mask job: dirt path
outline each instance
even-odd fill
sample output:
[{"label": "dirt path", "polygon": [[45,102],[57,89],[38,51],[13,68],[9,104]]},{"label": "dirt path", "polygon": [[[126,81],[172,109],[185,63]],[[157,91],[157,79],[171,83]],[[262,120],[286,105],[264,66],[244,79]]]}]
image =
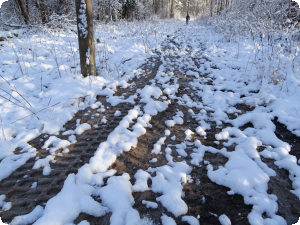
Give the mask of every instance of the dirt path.
[{"label": "dirt path", "polygon": [[[4,222],[10,222],[15,216],[27,214],[33,210],[38,205],[44,206],[48,200],[59,193],[67,177],[71,173],[77,173],[78,169],[91,159],[101,142],[105,141],[110,133],[117,127],[122,119],[133,106],[127,103],[121,103],[114,107],[107,102],[105,96],[98,96],[97,98],[102,104],[106,106],[106,110],[98,114],[97,109],[87,108],[77,113],[64,127],[67,130],[74,130],[76,127],[76,121],[80,119],[80,124],[85,123],[92,125],[91,129],[78,136],[75,144],[68,146],[69,152],[63,154],[63,149],[59,149],[56,153],[61,153],[61,156],[55,156],[55,162],[49,162],[52,170],[49,176],[43,176],[43,169],[32,169],[37,158],[32,158],[7,178],[0,182],[0,195],[6,195],[5,202],[12,202],[12,208],[8,211],[0,211],[0,216]],[[140,78],[131,80],[137,84],[133,88],[123,89],[118,89],[114,96],[132,96],[138,88],[143,88],[148,81],[156,75],[156,72],[161,63],[156,60],[155,66],[151,68],[151,72],[146,74]],[[42,159],[47,157],[49,154],[48,150],[42,149],[45,133],[28,143],[38,150],[38,154],[35,156]],[[67,140],[68,136],[60,134],[55,136],[63,140]],[[114,117],[114,113],[118,110],[122,113],[120,117]],[[31,185],[36,181],[38,186],[32,190]],[[107,121],[106,124],[100,123],[104,116]],[[98,129],[92,126],[98,125]],[[150,61],[156,57],[152,57]],[[16,151],[20,151],[18,148]]]},{"label": "dirt path", "polygon": [[[185,160],[192,169],[187,183],[183,183],[183,192],[182,199],[188,206],[188,215],[198,218],[202,225],[220,224],[218,219],[220,215],[225,214],[231,219],[232,224],[249,224],[248,215],[252,209],[252,205],[246,205],[242,196],[237,194],[232,195],[226,194],[231,189],[218,185],[210,180],[207,175],[207,167],[208,161],[215,169],[225,165],[228,159],[221,154],[214,154],[206,152],[202,161],[198,167],[190,163],[194,145],[188,144],[186,149],[187,157],[182,157],[176,150],[176,145],[186,141],[185,131],[190,128],[194,133],[188,143],[200,140],[203,145],[219,149],[223,148],[223,141],[217,141],[214,135],[233,125],[224,123],[220,126],[213,120],[206,121],[211,128],[205,137],[198,135],[195,131],[198,126],[198,120],[188,111],[192,109],[195,115],[200,113],[200,109],[196,107],[187,107],[178,99],[172,99],[167,110],[153,117],[151,121],[152,128],[147,128],[147,133],[139,138],[137,147],[121,155],[109,169],[115,169],[120,176],[125,172],[130,175],[132,186],[135,182],[134,176],[139,169],[146,170],[150,167],[157,168],[167,164],[165,148],[171,148],[174,163]],[[56,162],[49,163],[53,170],[49,176],[42,176],[42,169],[31,170],[36,160],[32,158],[24,165],[0,183],[0,195],[6,195],[6,202],[12,202],[12,208],[5,212],[0,212],[0,216],[4,222],[10,222],[15,216],[29,213],[38,205],[44,206],[48,200],[59,193],[68,174],[77,172],[79,168],[90,160],[100,143],[106,140],[110,132],[114,130],[122,119],[133,106],[124,102],[114,107],[105,102],[105,97],[98,96],[103,105],[107,105],[107,109],[96,117],[97,109],[88,108],[77,113],[74,118],[65,125],[66,130],[76,129],[76,120],[80,119],[82,123],[99,126],[77,136],[77,142],[69,147],[70,153],[62,153],[62,148],[57,153],[61,152],[61,156],[55,156]],[[300,200],[290,192],[292,186],[288,176],[288,172],[275,166],[272,160],[262,159],[269,167],[276,171],[277,176],[270,179],[268,193],[277,195],[279,208],[278,214],[286,219],[288,224],[296,223],[300,215]],[[193,62],[198,67],[206,62],[200,51],[195,55],[188,43],[183,50],[175,39],[182,34],[180,29],[174,36],[170,36],[163,44],[164,60],[170,64],[177,62],[182,62],[186,60]],[[161,195],[150,190],[143,192],[133,192],[135,203],[132,207],[140,213],[141,218],[146,217],[156,224],[161,224],[160,218],[163,213],[175,220],[177,224],[188,224],[166,210],[161,203],[157,201],[158,207],[155,209],[146,207],[141,200],[154,201]],[[118,89],[115,95],[129,97],[136,93],[137,89],[141,89],[155,77],[159,68],[163,64],[160,53],[156,53],[141,69],[145,71],[139,79],[132,80],[136,85],[126,89]],[[191,86],[192,77],[185,74],[188,68],[177,67],[173,64],[173,77],[170,81],[171,85],[177,80],[179,87],[176,97],[181,98],[187,96],[195,102],[202,102],[201,98],[194,94],[196,89]],[[296,150],[300,139],[293,136],[280,124],[276,122],[278,138],[293,145],[292,153],[299,157]],[[83,213],[74,221],[75,225],[86,219],[91,224],[110,224],[110,214],[97,218]],[[162,154],[158,155],[151,153],[156,142],[165,135],[166,128],[171,131],[170,137],[176,136],[175,140],[167,138],[162,148]],[[29,143],[39,151],[38,156],[43,159],[49,154],[47,150],[42,149],[44,134]],[[183,112],[183,124],[168,128],[164,122],[175,116],[177,111]],[[243,104],[236,104],[235,108],[240,111],[239,116],[253,109]],[[201,76],[204,85],[212,86],[212,80],[204,72]],[[116,110],[120,110],[123,116],[117,117],[112,116]],[[179,52],[185,51],[186,57],[183,61]],[[100,121],[104,116],[108,121],[104,126]],[[234,151],[235,145],[226,147],[228,151]],[[36,181],[38,186],[32,190],[31,185]],[[229,119],[233,119],[238,115],[228,114]],[[153,158],[157,158],[157,162],[153,163],[148,162]],[[61,133],[57,138],[66,139]],[[214,112],[207,109],[208,116]],[[151,179],[148,179],[148,186],[151,187]],[[140,96],[134,101],[139,104]],[[251,127],[251,124],[247,124],[243,128]],[[203,48],[200,44],[199,49]]]}]

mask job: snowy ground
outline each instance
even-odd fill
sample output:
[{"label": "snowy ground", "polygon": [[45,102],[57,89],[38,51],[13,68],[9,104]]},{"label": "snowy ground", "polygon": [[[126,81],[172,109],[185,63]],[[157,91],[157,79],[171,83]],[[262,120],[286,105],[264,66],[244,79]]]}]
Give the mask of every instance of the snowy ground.
[{"label": "snowy ground", "polygon": [[[97,95],[107,95],[111,97],[116,87],[120,86],[124,88],[128,86],[127,81],[139,73],[138,69],[151,53],[150,49],[156,47],[165,38],[167,33],[171,33],[179,26],[172,23],[155,21],[151,23],[121,23],[98,27],[94,35],[97,40],[96,49],[97,64],[102,77],[92,78],[82,78],[78,71],[80,71],[79,66],[77,34],[71,31],[54,33],[48,30],[40,32],[21,30],[6,32],[1,32],[0,36],[11,37],[1,43],[0,51],[1,65],[0,73],[1,77],[1,98],[0,102],[1,128],[1,146],[6,146],[0,153],[0,160],[6,158],[7,162],[2,161],[0,165],[1,171],[0,180],[2,180],[26,161],[30,157],[36,154],[35,150],[24,144],[43,133],[50,134],[57,134],[66,122],[70,120],[78,110],[91,106],[95,108],[100,106],[95,104]],[[16,147],[22,148],[24,153],[16,158],[13,153]],[[121,99],[109,98],[115,104],[121,102]],[[8,170],[6,164],[11,164]],[[110,87],[110,89],[103,88]]]},{"label": "snowy ground", "polygon": [[[297,208],[300,204],[300,170],[295,145],[298,149],[300,131],[299,78],[297,66],[284,51],[280,51],[280,73],[287,74],[284,81],[278,84],[270,83],[261,62],[258,66],[256,57],[261,56],[251,53],[259,47],[247,39],[240,43],[226,42],[224,38],[209,28],[193,22],[187,28],[182,20],[177,22],[126,23],[102,26],[97,29],[95,37],[99,39],[96,52],[100,77],[83,79],[78,73],[77,41],[75,33],[27,33],[18,30],[19,36],[15,37],[13,32],[0,34],[4,36],[12,35],[11,39],[1,43],[1,111],[2,127],[0,160],[0,208],[0,216],[12,224],[93,224],[94,218],[101,224],[196,224],[276,224],[293,224],[300,213],[290,209],[285,203]],[[108,128],[112,129],[98,145],[90,158],[82,162],[76,171],[67,174],[62,187],[47,202],[30,203],[30,213],[12,218],[13,211],[18,212],[15,195],[25,192],[24,203],[30,191],[33,196],[42,195],[32,190],[39,188],[40,180],[34,180],[32,176],[34,170],[41,171],[40,175],[50,177],[55,171],[55,164],[72,155],[72,152],[89,131],[96,135]],[[296,143],[286,143],[280,139],[275,124],[275,118],[291,132]],[[31,182],[27,190],[19,188],[18,184],[27,179]],[[28,172],[22,169],[31,159],[33,166]],[[23,176],[18,180],[12,177],[21,172]],[[67,124],[71,119],[75,120],[71,129]],[[99,96],[107,96],[105,101],[99,101]],[[214,196],[211,190],[222,194]],[[230,208],[239,204],[242,208]],[[116,125],[110,124],[118,118]],[[129,109],[124,111],[124,104]]]}]

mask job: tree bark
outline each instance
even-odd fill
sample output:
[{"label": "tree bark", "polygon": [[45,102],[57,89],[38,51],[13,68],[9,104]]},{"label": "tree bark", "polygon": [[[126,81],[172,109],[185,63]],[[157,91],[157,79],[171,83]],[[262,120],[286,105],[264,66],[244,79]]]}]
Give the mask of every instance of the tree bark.
[{"label": "tree bark", "polygon": [[102,2],[99,1],[101,0],[98,0],[98,13],[97,18],[98,20],[102,20],[102,12],[101,14],[102,8]]},{"label": "tree bark", "polygon": [[67,9],[66,0],[60,0],[63,10],[63,12],[62,10],[63,14],[67,15],[68,11],[67,13]]},{"label": "tree bark", "polygon": [[30,24],[30,21],[27,10],[25,5],[24,0],[17,0],[17,2],[19,6],[25,22],[26,24]]},{"label": "tree bark", "polygon": [[93,19],[92,0],[75,0],[76,8],[77,20],[78,36],[79,48],[80,58],[81,72],[84,77],[91,75],[96,76],[95,50],[94,42]]},{"label": "tree bark", "polygon": [[40,0],[40,4],[39,8],[40,6],[40,10],[42,21],[42,23],[46,23],[47,22],[46,15],[46,10],[44,2],[44,0]]},{"label": "tree bark", "polygon": [[155,8],[155,14],[158,14],[159,6],[159,0],[155,0],[155,4],[154,2],[155,6],[154,5]]},{"label": "tree bark", "polygon": [[174,18],[175,17],[174,12],[174,0],[171,0],[171,13],[170,18]]}]

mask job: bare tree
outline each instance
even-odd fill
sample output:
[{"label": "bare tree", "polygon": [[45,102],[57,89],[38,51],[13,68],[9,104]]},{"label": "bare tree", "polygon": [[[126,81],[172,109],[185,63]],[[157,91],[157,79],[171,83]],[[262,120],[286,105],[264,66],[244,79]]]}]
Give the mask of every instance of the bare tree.
[{"label": "bare tree", "polygon": [[28,14],[26,6],[24,2],[24,0],[17,0],[17,2],[18,4],[22,14],[25,22],[26,24],[30,24],[30,20]]},{"label": "bare tree", "polygon": [[42,23],[46,23],[47,22],[46,15],[46,10],[44,2],[44,0],[40,0],[39,2],[39,6],[41,14],[42,19]]},{"label": "bare tree", "polygon": [[98,0],[98,9],[97,13],[98,11],[97,18],[98,20],[102,20],[102,15],[103,5],[103,1]]},{"label": "bare tree", "polygon": [[171,0],[171,13],[170,18],[175,18],[175,13],[174,10],[175,12],[174,0]]},{"label": "bare tree", "polygon": [[84,77],[91,75],[96,76],[95,51],[94,40],[93,23],[93,19],[92,0],[75,0],[76,8],[77,19],[78,37],[80,57],[81,72]]}]

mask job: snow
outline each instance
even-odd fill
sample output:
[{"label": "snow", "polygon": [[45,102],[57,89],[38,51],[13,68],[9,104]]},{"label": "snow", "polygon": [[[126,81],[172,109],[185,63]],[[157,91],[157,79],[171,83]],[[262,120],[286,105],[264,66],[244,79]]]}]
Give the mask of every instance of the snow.
[{"label": "snow", "polygon": [[222,225],[231,225],[231,221],[230,220],[227,216],[223,214],[224,215],[219,216],[219,220],[221,224]]},{"label": "snow", "polygon": [[195,133],[189,129],[188,128],[185,132],[186,138],[186,140],[190,140],[194,137],[191,136]]},{"label": "snow", "polygon": [[82,38],[87,38],[88,33],[87,29],[88,27],[87,23],[86,10],[86,5],[84,0],[81,0],[80,7],[79,11],[80,15],[78,15],[78,19],[79,18],[81,23],[78,23],[78,28],[81,32],[81,34],[80,34]]},{"label": "snow", "polygon": [[68,138],[69,141],[73,144],[77,142],[76,137],[75,135],[70,135]]},{"label": "snow", "polygon": [[172,150],[171,148],[167,147],[165,150],[166,154],[166,158],[168,162],[172,162],[173,161],[173,157],[171,156]]},{"label": "snow", "polygon": [[[118,88],[129,88],[133,86],[129,81],[135,77],[139,78],[141,72],[137,70],[153,52],[145,52],[140,37],[128,36],[129,29],[121,22],[112,29],[107,25],[100,25],[96,30],[95,35],[107,43],[107,69],[101,72],[103,77],[84,78],[75,71],[79,69],[76,34],[37,34],[36,36],[24,33],[22,39],[11,39],[11,47],[5,43],[0,55],[2,62],[0,73],[9,83],[3,79],[0,84],[7,92],[3,96],[16,98],[20,107],[14,106],[4,98],[0,100],[4,134],[0,128],[0,144],[2,148],[0,155],[0,181],[6,178],[29,159],[36,156],[37,150],[27,143],[42,134],[43,149],[49,150],[50,155],[36,159],[33,169],[43,168],[43,176],[51,174],[50,162],[55,163],[56,150],[63,149],[63,153],[70,151],[66,148],[76,142],[76,137],[98,125],[76,122],[76,129],[65,131],[63,127],[79,111],[89,107],[97,110],[102,125],[108,123],[108,119],[99,115],[107,109],[97,99],[98,95],[106,97],[107,102],[114,106],[120,103],[128,103],[132,108],[119,124],[100,145],[91,160],[81,167],[76,174],[69,174],[60,193],[49,200],[44,209],[39,205],[29,214],[15,217],[11,224],[71,224],[81,212],[98,217],[111,213],[110,224],[152,224],[145,218],[141,219],[139,213],[133,207],[134,203],[133,192],[151,191],[159,194],[156,200],[166,210],[176,217],[192,225],[200,224],[198,219],[188,215],[188,206],[184,199],[183,185],[191,180],[191,171],[198,168],[202,162],[206,165],[207,175],[212,182],[230,189],[227,194],[231,195],[238,194],[242,196],[245,204],[253,206],[248,218],[250,224],[286,224],[285,220],[278,214],[278,197],[268,193],[268,183],[271,177],[276,175],[275,171],[263,162],[262,158],[274,159],[274,166],[287,170],[292,184],[292,193],[300,199],[300,167],[296,157],[290,155],[291,146],[278,138],[275,134],[276,127],[272,121],[276,118],[293,134],[300,136],[299,76],[291,68],[290,57],[284,52],[278,56],[286,68],[280,67],[280,72],[288,72],[288,79],[281,85],[276,85],[264,78],[259,80],[254,57],[251,53],[256,48],[251,38],[246,38],[239,46],[239,58],[236,57],[237,45],[232,42],[226,42],[223,36],[214,32],[211,28],[196,24],[187,28],[188,35],[173,40],[183,48],[188,43],[192,46],[191,55],[197,60],[200,42],[204,47],[199,69],[183,51],[177,50],[180,59],[171,65],[164,57],[175,52],[162,52],[160,44],[167,32],[172,32],[181,26],[174,24],[161,24],[157,42],[149,34],[149,45],[159,52],[162,63],[155,77],[150,83],[126,99],[122,96],[114,96]],[[128,152],[133,147],[137,147],[139,137],[145,134],[152,127],[150,123],[152,117],[167,109],[171,103],[176,100],[178,104],[190,108],[185,114],[177,109],[170,117],[161,122],[164,127],[151,152],[159,156],[151,159],[149,163],[158,163],[166,141],[174,130],[181,127],[187,140],[180,143],[174,134],[170,139],[177,143],[165,147],[166,165],[137,171],[134,175],[135,182],[132,186],[130,174],[116,175],[116,170],[107,170],[123,152]],[[189,86],[193,93],[178,96],[179,88],[178,79],[173,72],[168,71],[171,66],[180,68],[190,80]],[[211,129],[210,122],[215,122],[217,130],[223,125],[227,126],[215,135],[215,144],[223,147],[219,149],[203,145],[195,134],[206,137]],[[223,155],[229,161],[215,169],[204,157],[206,152]],[[40,49],[39,56],[35,59],[30,58],[22,48],[29,39],[35,42],[35,48]],[[58,49],[65,44],[67,51],[58,53],[61,65],[57,68],[51,54],[51,46]],[[22,73],[11,50],[12,46],[23,56]],[[188,116],[197,121],[194,128],[182,126],[184,122],[183,117]],[[0,195],[0,208],[8,211],[12,203],[4,201],[6,196]],[[164,225],[176,224],[174,219],[163,214],[160,219]],[[253,107],[252,111],[244,112],[237,109],[236,104],[244,104]],[[146,208],[158,208],[158,203],[142,200]],[[226,215],[220,215],[219,220],[222,225],[232,224]],[[85,18],[81,17],[81,28],[85,36],[86,25]],[[214,40],[207,40],[206,33],[213,33]],[[205,184],[197,178],[194,182],[200,187]],[[55,137],[61,132],[66,140]],[[118,37],[118,42],[109,37],[112,34]],[[120,117],[122,112],[116,111],[113,116]],[[18,146],[21,150],[20,154],[13,153]],[[229,152],[226,147],[235,146],[234,150]],[[249,123],[254,127],[240,128]],[[116,71],[115,64],[120,65],[120,71]],[[180,155],[173,161],[173,153]],[[103,44],[96,44],[96,48],[104,47]],[[152,185],[148,187],[148,179],[152,180]],[[264,150],[260,152],[256,149],[263,146]],[[30,188],[37,188],[35,181]],[[204,196],[201,200],[204,205],[206,200]],[[138,95],[142,99],[136,104]],[[86,7],[82,4],[82,14]],[[77,62],[71,63],[74,56]],[[1,36],[8,33],[0,31]],[[56,69],[60,69],[61,78]],[[192,152],[186,150],[192,146]],[[82,225],[89,222],[81,221]],[[191,142],[193,135],[195,142]]]},{"label": "snow", "polygon": [[[0,144],[3,148],[0,154],[0,180],[4,179],[26,162],[30,158],[35,156],[36,152],[29,148],[16,157],[13,151],[18,147],[25,148],[24,144],[42,134],[58,134],[65,123],[72,119],[77,112],[88,107],[96,108],[102,106],[99,112],[105,111],[104,106],[97,102],[96,95],[107,96],[107,101],[115,104],[126,101],[134,104],[134,96],[127,100],[116,98],[113,94],[118,86],[124,88],[128,87],[127,81],[140,74],[134,72],[145,60],[151,53],[144,52],[143,39],[139,36],[132,43],[132,35],[137,34],[131,28],[131,24],[124,21],[119,23],[113,32],[110,25],[94,25],[95,37],[99,37],[101,43],[96,43],[96,61],[101,62],[102,55],[97,53],[102,47],[107,49],[106,59],[107,69],[105,77],[96,77],[91,80],[79,74],[80,68],[78,46],[78,36],[71,30],[46,33],[37,31],[32,33],[22,29],[10,31],[0,31],[0,36],[14,36],[13,33],[18,33],[18,38],[14,38],[8,41],[0,42],[4,45],[0,52],[1,64],[0,75],[2,76],[0,86],[8,93],[2,93],[4,97],[8,99],[13,96],[21,107],[13,105],[5,99],[1,98],[0,103],[3,107],[0,108],[3,130],[0,128]],[[156,47],[165,39],[166,33],[175,31],[180,25],[170,26],[170,22],[162,21],[155,24],[156,39],[153,34],[154,24],[143,23],[135,28],[145,27],[145,34],[149,34],[148,44],[150,49]],[[157,110],[161,111],[167,107],[167,103],[157,102]],[[59,71],[53,54],[54,49],[59,63]],[[33,54],[28,54],[27,48],[32,48]],[[112,36],[119,38],[117,45]],[[116,71],[115,65],[119,65],[119,71]],[[83,20],[82,27],[86,27]],[[14,53],[13,47],[18,56]],[[119,74],[124,74],[120,78]],[[84,11],[84,4],[82,5]]]},{"label": "snow", "polygon": [[165,130],[165,136],[169,136],[171,133],[171,131],[169,130]]},{"label": "snow", "polygon": [[177,144],[176,146],[176,150],[179,155],[185,157],[187,157],[188,154],[185,152],[186,147],[187,147],[186,143],[180,143],[182,144]]},{"label": "snow", "polygon": [[147,104],[144,108],[145,113],[146,113],[152,116],[156,115],[159,112],[161,112],[167,109],[169,103],[165,101],[164,102],[158,101],[156,101],[152,99],[150,100],[149,100]]},{"label": "snow", "polygon": [[0,195],[0,207],[2,211],[7,211],[12,207],[12,203],[10,202],[6,202],[4,201],[6,197],[5,195]]},{"label": "snow", "polygon": [[200,126],[196,128],[196,132],[201,136],[205,136],[208,134],[205,132],[205,128],[204,128]]},{"label": "snow", "polygon": [[64,132],[63,135],[70,135],[74,134],[79,135],[86,131],[91,129],[91,126],[89,124],[85,123],[82,124],[78,126],[77,127],[75,130],[69,130]]},{"label": "snow", "polygon": [[149,163],[156,163],[158,161],[157,158],[154,158],[150,160]]},{"label": "snow", "polygon": [[[133,188],[129,181],[130,177],[125,173],[121,176],[113,176],[114,171],[105,175],[103,174],[123,151],[129,151],[132,147],[136,147],[138,137],[146,133],[145,128],[151,119],[151,115],[145,114],[139,117],[140,108],[136,106],[131,110],[129,110],[128,115],[124,117],[114,131],[109,134],[106,142],[102,142],[95,153],[94,157],[90,158],[90,163],[86,164],[79,169],[77,175],[70,174],[64,184],[62,191],[57,195],[48,201],[46,205],[44,215],[34,224],[42,224],[49,220],[55,214],[57,214],[55,220],[51,220],[51,224],[64,223],[67,221],[73,221],[81,212],[96,216],[101,216],[109,212],[113,213],[111,220],[111,224],[119,224],[125,221],[125,224],[136,224],[140,222],[139,213],[131,207],[134,203],[131,190],[140,191],[147,189],[147,181],[149,174],[140,170],[136,175],[136,183]],[[101,198],[102,204],[97,203],[91,196],[93,194]],[[136,123],[132,128],[132,132],[127,129],[134,119],[138,119]],[[108,180],[106,186],[102,188],[103,182],[103,177],[112,176]],[[60,204],[60,207],[56,208],[56,205],[64,198],[64,204]],[[94,187],[95,184],[101,187]],[[122,203],[120,205],[120,198]],[[73,206],[70,205],[72,201]]]},{"label": "snow", "polygon": [[190,224],[191,225],[200,225],[199,220],[192,216],[183,216],[182,219],[182,221],[184,221]]},{"label": "snow", "polygon": [[34,182],[31,186],[31,188],[36,188],[37,186],[37,182]]},{"label": "snow", "polygon": [[154,143],[153,150],[150,152],[156,154],[160,154],[161,152],[161,148],[164,143],[166,139],[166,137],[163,137],[159,139],[155,145]]},{"label": "snow", "polygon": [[90,223],[88,221],[84,220],[82,221],[77,225],[90,225]]},{"label": "snow", "polygon": [[[47,141],[45,141],[44,145],[41,147],[44,149],[49,149],[49,153],[53,155],[54,155],[57,150],[61,148],[65,148],[71,144],[69,141],[60,139],[55,136],[50,136]],[[51,145],[53,145],[53,147],[49,148],[47,148]]]},{"label": "snow", "polygon": [[146,102],[150,101],[151,101],[151,99],[152,95],[155,99],[158,99],[162,94],[162,92],[160,88],[158,87],[146,85],[142,90],[137,90],[137,94],[138,92],[142,98],[141,101],[142,102],[148,103]]},{"label": "snow", "polygon": [[42,159],[38,159],[35,163],[32,169],[36,169],[43,168],[43,175],[46,176],[50,174],[52,170],[50,166],[50,161],[53,161],[55,157],[52,155],[47,156],[46,158]]},{"label": "snow", "polygon": [[132,187],[132,191],[135,192],[143,192],[149,190],[149,188],[147,182],[150,177],[150,174],[140,169],[137,172],[134,176],[136,180],[134,185]]},{"label": "snow", "polygon": [[169,217],[164,214],[163,215],[161,218],[162,222],[162,225],[176,225],[176,223],[173,218]]},{"label": "snow", "polygon": [[172,162],[167,165],[160,167],[156,168],[156,177],[151,177],[152,181],[152,185],[151,190],[156,193],[160,193],[163,195],[155,199],[158,201],[170,212],[177,217],[186,214],[188,210],[186,203],[182,200],[181,195],[182,197],[182,192],[183,186],[182,188],[181,182],[186,182],[186,175],[191,172],[191,168],[184,162]]},{"label": "snow", "polygon": [[115,117],[117,117],[121,116],[121,113],[118,109],[114,114]]},{"label": "snow", "polygon": [[146,205],[147,208],[157,208],[158,206],[158,204],[157,203],[144,200],[141,202]]},{"label": "snow", "polygon": [[101,123],[106,124],[107,122],[107,120],[104,115],[102,119],[101,118]]},{"label": "snow", "polygon": [[16,216],[12,221],[10,224],[13,225],[20,225],[33,223],[39,218],[43,215],[44,211],[43,207],[39,206],[36,206],[34,210],[28,214],[20,216]]},{"label": "snow", "polygon": [[181,117],[183,117],[183,114],[177,112],[177,115],[173,117],[173,120],[169,120],[165,121],[165,123],[168,127],[172,127],[176,125],[176,124],[181,125],[182,125],[184,121],[183,120]]},{"label": "snow", "polygon": [[99,189],[97,193],[101,196],[102,204],[108,207],[108,208],[112,213],[110,220],[110,225],[129,224],[138,224],[139,220],[140,220],[139,213],[134,209],[132,207],[134,203],[134,200],[132,196],[132,186],[129,180],[130,178],[128,174],[124,173],[122,176],[109,178],[107,182],[107,186]]},{"label": "snow", "polygon": [[76,219],[80,212],[82,212],[98,217],[105,215],[109,210],[105,207],[104,207],[99,203],[94,200],[91,196],[95,188],[84,184],[76,185],[75,178],[75,174],[70,174],[67,178],[61,191],[61,192],[47,202],[44,212],[40,218],[34,223],[35,225],[44,224],[64,224],[70,221],[74,221]]},{"label": "snow", "polygon": [[1,181],[6,178],[13,172],[21,166],[25,164],[28,159],[35,156],[36,154],[36,149],[32,148],[25,148],[23,149],[25,153],[18,155],[13,155],[13,154],[4,158],[0,163],[0,172],[1,170],[0,177],[0,181]]}]

